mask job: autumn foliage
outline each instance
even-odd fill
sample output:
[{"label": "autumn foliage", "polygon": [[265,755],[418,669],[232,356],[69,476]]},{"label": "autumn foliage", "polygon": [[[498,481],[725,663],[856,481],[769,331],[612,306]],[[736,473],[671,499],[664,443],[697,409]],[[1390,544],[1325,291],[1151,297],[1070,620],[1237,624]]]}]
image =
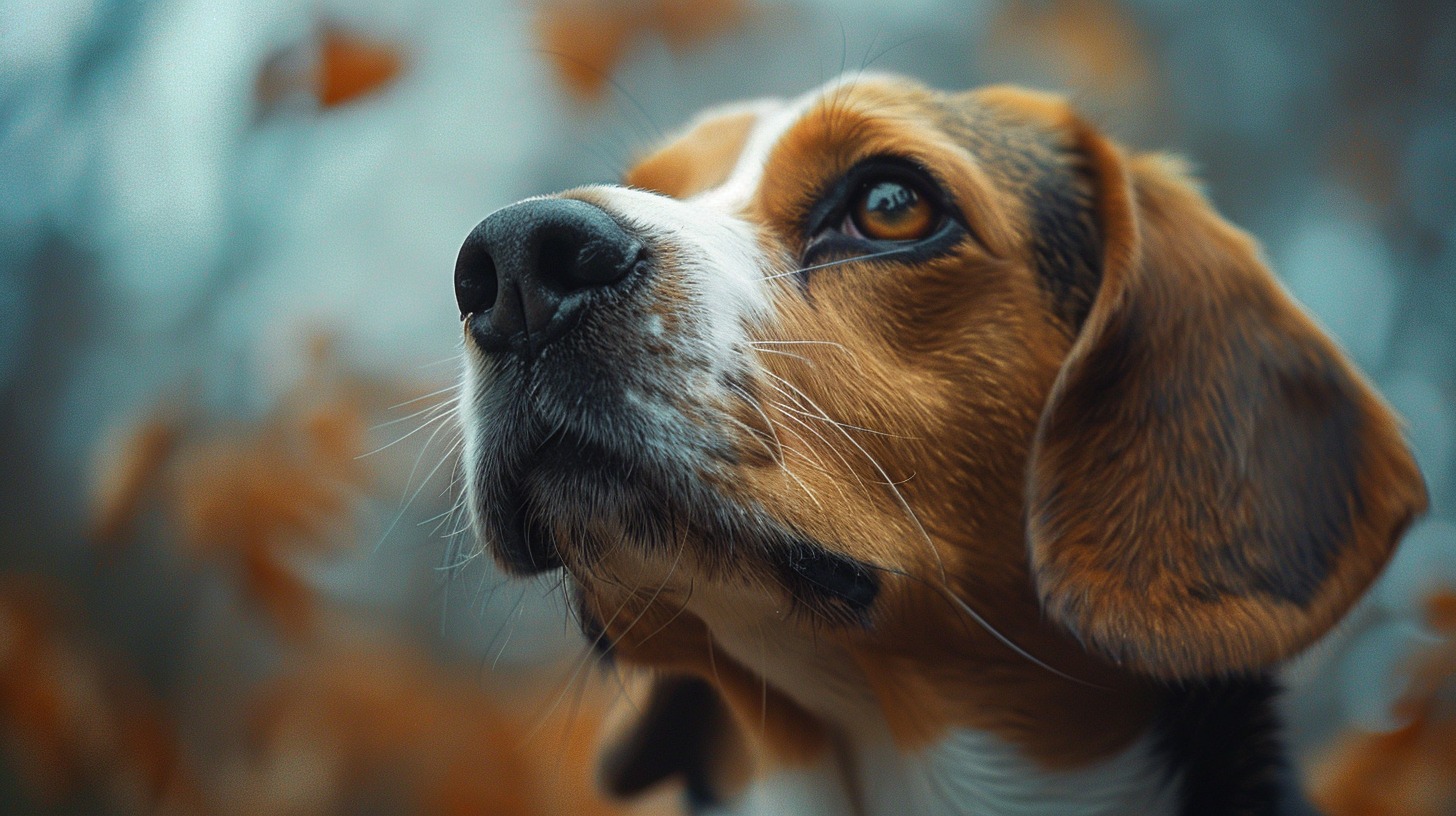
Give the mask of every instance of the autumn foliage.
[{"label": "autumn foliage", "polygon": [[[611,694],[597,672],[541,668],[484,669],[477,655],[443,653],[389,619],[358,612],[319,588],[312,576],[316,566],[359,554],[364,518],[416,480],[419,446],[389,445],[423,422],[447,423],[443,396],[415,397],[439,389],[436,384],[383,382],[346,371],[321,338],[310,346],[307,374],[256,421],[218,420],[179,393],[119,429],[98,460],[92,532],[98,569],[159,546],[224,593],[221,607],[195,619],[208,627],[168,659],[193,667],[159,690],[124,650],[109,648],[86,620],[86,604],[67,588],[37,575],[0,576],[0,736],[27,794],[38,806],[70,812],[245,814],[420,813],[536,816],[624,812],[600,799],[590,781],[598,727]],[[375,453],[379,428],[399,401],[425,417],[383,433],[387,450]]]}]

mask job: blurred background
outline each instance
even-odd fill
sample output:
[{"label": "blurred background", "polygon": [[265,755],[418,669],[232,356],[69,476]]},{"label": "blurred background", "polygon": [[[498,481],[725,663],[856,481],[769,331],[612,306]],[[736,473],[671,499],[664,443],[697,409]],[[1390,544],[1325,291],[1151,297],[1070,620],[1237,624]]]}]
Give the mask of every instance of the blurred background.
[{"label": "blurred background", "polygon": [[[590,792],[590,755],[600,709],[625,689],[584,662],[555,583],[506,583],[470,548],[452,486],[459,435],[449,411],[460,345],[450,275],[461,238],[489,211],[524,196],[617,177],[633,158],[704,105],[747,97],[796,94],[848,70],[901,71],[945,89],[1008,81],[1061,91],[1126,144],[1188,155],[1221,212],[1259,237],[1275,269],[1404,415],[1434,503],[1366,604],[1326,643],[1288,668],[1290,727],[1316,797],[1331,814],[1456,814],[1456,196],[1456,3],[1335,0],[1008,0],[0,0],[0,811],[23,813],[610,813]],[[670,790],[644,808],[671,813]]]}]

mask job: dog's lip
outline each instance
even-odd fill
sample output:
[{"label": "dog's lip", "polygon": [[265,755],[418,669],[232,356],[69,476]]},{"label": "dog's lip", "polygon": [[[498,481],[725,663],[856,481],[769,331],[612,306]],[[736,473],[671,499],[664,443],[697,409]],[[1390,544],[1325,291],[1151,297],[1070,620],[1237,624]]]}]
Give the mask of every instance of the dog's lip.
[{"label": "dog's lip", "polygon": [[[536,457],[488,457],[471,465],[481,487],[470,499],[476,503],[477,532],[500,567],[509,574],[528,578],[562,567],[563,563],[553,531],[545,522],[539,498],[533,495],[532,485],[541,466]],[[485,461],[493,462],[495,467],[483,467]]]},{"label": "dog's lip", "polygon": [[507,458],[487,474],[488,486],[483,497],[477,500],[490,502],[483,531],[497,562],[510,574],[527,577],[562,568],[565,562],[561,545],[569,543],[560,540],[553,520],[563,508],[553,506],[560,498],[541,495],[541,486],[567,474],[579,478],[595,476],[606,483],[614,467],[629,471],[636,468],[622,463],[614,456],[563,428],[556,429],[519,446],[530,454]]},{"label": "dog's lip", "polygon": [[534,503],[527,495],[524,479],[516,482],[509,490],[503,522],[496,525],[497,534],[504,539],[496,541],[495,551],[504,569],[512,574],[529,577],[564,567],[553,533],[550,530],[532,520],[536,518]]}]

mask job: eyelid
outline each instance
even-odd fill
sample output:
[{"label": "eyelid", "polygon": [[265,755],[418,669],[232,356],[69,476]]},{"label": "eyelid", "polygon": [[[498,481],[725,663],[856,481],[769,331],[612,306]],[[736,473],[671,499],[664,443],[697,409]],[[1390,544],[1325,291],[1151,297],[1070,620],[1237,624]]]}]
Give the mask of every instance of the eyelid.
[{"label": "eyelid", "polygon": [[917,190],[940,214],[943,219],[955,222],[974,235],[962,213],[938,177],[912,159],[891,155],[877,155],[862,160],[825,187],[812,205],[805,220],[807,227],[804,232],[810,246],[828,229],[837,228],[848,215],[854,198],[863,188],[865,182],[875,178],[899,178]]}]

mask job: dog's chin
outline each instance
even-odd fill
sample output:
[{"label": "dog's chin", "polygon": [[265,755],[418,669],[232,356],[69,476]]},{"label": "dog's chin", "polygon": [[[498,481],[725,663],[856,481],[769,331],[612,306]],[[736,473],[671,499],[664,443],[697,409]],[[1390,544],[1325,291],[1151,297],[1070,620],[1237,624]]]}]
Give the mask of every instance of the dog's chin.
[{"label": "dog's chin", "polygon": [[[529,495],[524,476],[514,480],[502,480],[492,493],[502,497],[500,505],[488,508],[477,505],[475,511],[475,531],[499,565],[506,573],[521,577],[529,577],[564,567],[562,548],[549,521],[549,517]],[[477,497],[474,502],[483,501]]]},{"label": "dog's chin", "polygon": [[792,606],[817,623],[868,629],[880,584],[879,571],[870,564],[836,552],[771,519],[760,509],[727,499],[700,478],[686,478],[648,457],[630,457],[559,432],[539,445],[529,463],[514,470],[493,470],[473,498],[478,529],[498,564],[509,574],[526,577],[565,567],[580,592],[592,593],[604,559],[610,562],[609,572],[667,568],[667,572],[745,587],[781,586]]},{"label": "dog's chin", "polygon": [[468,490],[475,531],[504,572],[518,576],[532,576],[566,566],[577,572],[587,571],[606,552],[655,551],[684,538],[674,527],[687,524],[685,492],[700,492],[690,487],[693,477],[676,473],[643,451],[597,443],[568,427],[512,444],[518,456],[502,451],[475,452],[475,460],[465,463],[472,476]]}]

